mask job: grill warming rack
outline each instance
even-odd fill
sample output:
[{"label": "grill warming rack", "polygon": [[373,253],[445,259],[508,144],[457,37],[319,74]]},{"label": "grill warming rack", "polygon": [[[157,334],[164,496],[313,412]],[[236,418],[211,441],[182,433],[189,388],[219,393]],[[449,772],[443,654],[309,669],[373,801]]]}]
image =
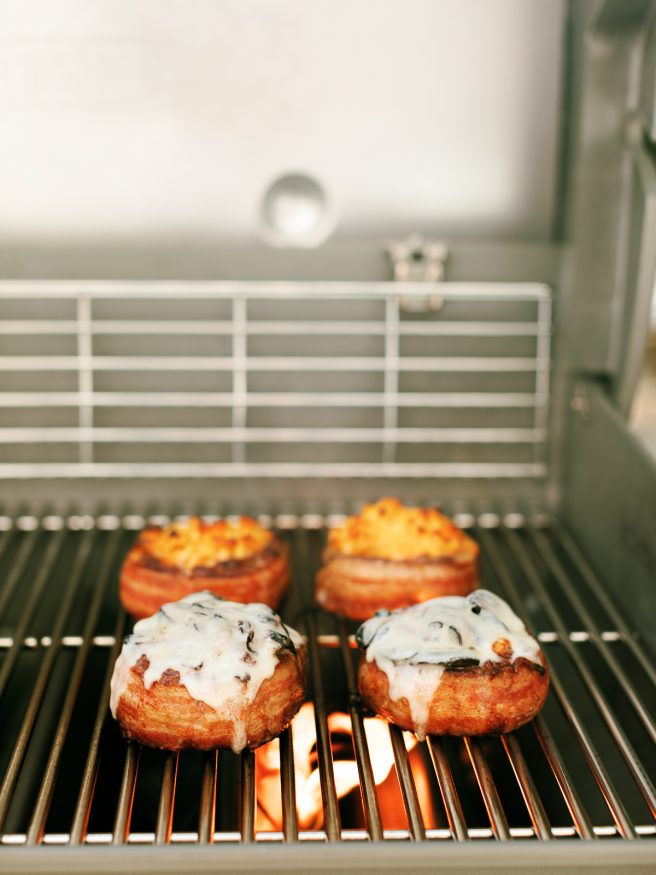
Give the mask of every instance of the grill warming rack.
[{"label": "grill warming rack", "polygon": [[[0,703],[3,715],[0,751],[0,844],[5,845],[81,845],[375,841],[518,841],[645,839],[656,837],[656,792],[644,764],[653,766],[656,723],[647,703],[653,703],[656,672],[652,661],[565,528],[542,513],[466,512],[456,506],[445,508],[481,542],[483,584],[507,598],[542,642],[552,669],[552,687],[546,707],[537,719],[516,733],[497,739],[429,739],[409,755],[401,730],[389,726],[397,794],[407,825],[386,826],[357,692],[353,625],[308,608],[326,526],[334,520],[319,514],[281,514],[261,517],[292,542],[295,586],[281,612],[284,619],[303,628],[309,638],[310,694],[315,710],[316,750],[325,825],[301,830],[296,808],[293,731],[284,732],[280,744],[280,796],[283,818],[280,830],[256,832],[257,783],[254,753],[157,753],[123,741],[108,711],[109,677],[128,622],[117,606],[116,574],[131,539],[147,518],[162,523],[167,516],[130,514],[1,517],[0,564]],[[337,794],[328,712],[336,708],[349,714],[359,785],[346,816]],[[430,792],[420,798],[416,769],[423,769]]]},{"label": "grill warming rack", "polygon": [[0,283],[0,416],[1,476],[8,479],[130,477],[153,479],[195,477],[313,478],[318,477],[471,478],[542,481],[547,476],[553,291],[542,283],[262,282],[179,282],[4,281]]}]

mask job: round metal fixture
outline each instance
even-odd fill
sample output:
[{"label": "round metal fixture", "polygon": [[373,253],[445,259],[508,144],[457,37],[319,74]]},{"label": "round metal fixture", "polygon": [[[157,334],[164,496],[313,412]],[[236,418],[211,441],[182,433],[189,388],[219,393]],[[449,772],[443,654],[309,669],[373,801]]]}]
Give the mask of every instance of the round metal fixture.
[{"label": "round metal fixture", "polygon": [[262,203],[260,228],[263,238],[273,246],[293,248],[310,248],[320,245],[331,233],[335,224],[335,217],[331,204],[324,188],[314,177],[300,173],[292,173],[280,176],[271,183],[266,192]]}]

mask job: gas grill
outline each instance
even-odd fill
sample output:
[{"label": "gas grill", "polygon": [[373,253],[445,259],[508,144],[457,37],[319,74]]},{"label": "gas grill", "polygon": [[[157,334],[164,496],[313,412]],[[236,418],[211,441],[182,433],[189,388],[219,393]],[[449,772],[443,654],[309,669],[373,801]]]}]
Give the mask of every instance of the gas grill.
[{"label": "gas grill", "polygon": [[[656,850],[654,598],[656,555],[656,464],[625,423],[644,351],[656,259],[656,168],[654,164],[655,3],[536,3],[529,17],[513,19],[527,46],[539,24],[564,73],[560,107],[553,84],[544,87],[544,171],[557,194],[552,211],[526,203],[545,194],[533,178],[508,195],[503,221],[482,207],[475,238],[444,240],[412,186],[413,167],[399,166],[414,225],[376,207],[337,202],[321,173],[341,172],[318,150],[318,174],[281,171],[265,192],[258,232],[265,242],[232,244],[227,224],[215,249],[145,244],[141,248],[10,243],[0,253],[0,864],[2,872],[118,871],[165,872],[351,872],[651,871]],[[255,752],[161,752],[124,741],[108,710],[111,669],[131,624],[118,603],[118,571],[140,528],[197,514],[209,519],[243,512],[272,527],[290,545],[294,581],[279,613],[309,639],[309,698],[288,731]],[[328,615],[313,604],[314,580],[329,527],[383,494],[444,510],[481,545],[481,584],[505,598],[541,643],[552,671],[546,708],[527,727],[503,737],[417,739],[365,712],[357,694],[356,624]],[[47,108],[61,97],[54,84],[42,85],[43,46],[17,40],[10,60],[21,98]],[[146,90],[138,44],[98,42],[95,60],[75,49],[63,71],[129,68]],[[517,142],[539,151],[534,109],[517,105]],[[105,101],[143,100],[125,81]],[[487,8],[515,16],[524,4],[500,0]],[[417,151],[418,172],[429,173],[432,152]],[[357,190],[359,176],[348,170],[341,181]]]}]

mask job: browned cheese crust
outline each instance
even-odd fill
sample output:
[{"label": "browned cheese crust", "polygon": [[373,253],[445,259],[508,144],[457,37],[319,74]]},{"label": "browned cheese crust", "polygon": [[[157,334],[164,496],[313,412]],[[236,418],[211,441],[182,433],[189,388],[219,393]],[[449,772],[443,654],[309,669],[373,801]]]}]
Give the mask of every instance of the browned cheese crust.
[{"label": "browned cheese crust", "polygon": [[386,497],[373,504],[364,505],[359,514],[349,517],[329,532],[323,563],[316,580],[316,601],[327,610],[356,620],[366,620],[380,609],[395,610],[437,597],[449,595],[467,595],[477,587],[479,546],[455,525],[452,520],[433,508],[407,507],[395,498]]},{"label": "browned cheese crust", "polygon": [[243,603],[265,603],[276,610],[291,580],[288,546],[275,536],[266,547],[248,558],[220,562],[210,568],[196,568],[189,573],[152,559],[138,542],[130,551],[123,565],[120,576],[120,600],[126,611],[138,619],[150,616],[166,603],[178,600],[194,592],[207,590],[228,600]]},{"label": "browned cheese crust", "polygon": [[[545,658],[540,654],[542,668],[521,657],[513,662],[489,663],[479,667],[445,671],[430,704],[428,720],[423,730],[426,734],[459,736],[497,734],[511,732],[529,721],[540,711],[546,699],[549,685],[549,671]],[[390,699],[388,677],[374,661],[368,663],[363,655],[359,668],[358,685],[363,702],[375,713],[406,730],[415,731],[419,729],[412,720],[409,704],[405,697],[395,700]]]},{"label": "browned cheese crust", "polygon": [[159,682],[154,682],[149,690],[144,687],[143,676],[149,661],[144,657],[131,669],[127,687],[119,699],[116,716],[125,737],[151,747],[173,750],[192,748],[203,750],[231,748],[237,722],[246,721],[246,747],[253,749],[279,735],[289,724],[305,699],[306,647],[301,647],[294,653],[283,651],[273,675],[262,683],[252,702],[233,714],[218,712],[202,701],[192,698],[185,687],[179,683],[178,671],[166,671]]}]

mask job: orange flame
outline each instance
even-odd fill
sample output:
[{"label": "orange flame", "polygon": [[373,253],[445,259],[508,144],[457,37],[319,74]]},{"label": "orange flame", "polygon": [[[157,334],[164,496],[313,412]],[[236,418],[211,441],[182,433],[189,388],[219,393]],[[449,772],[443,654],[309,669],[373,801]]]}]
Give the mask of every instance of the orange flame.
[{"label": "orange flame", "polygon": [[[323,807],[319,771],[314,752],[317,744],[314,705],[307,701],[294,719],[292,727],[295,767],[295,786],[299,827],[304,830],[317,830],[323,825]],[[256,750],[256,776],[257,798],[256,830],[261,831],[279,830],[282,826],[282,804],[280,788],[280,747],[277,738]],[[395,783],[394,756],[387,724],[379,718],[364,718],[364,728],[370,755],[375,784],[382,788],[392,779]],[[360,785],[357,763],[352,754],[346,759],[334,758],[333,769],[337,796],[340,800]],[[332,746],[335,755],[335,736],[353,738],[350,716],[342,712],[333,712],[326,717]],[[416,739],[410,733],[404,733],[406,749],[410,751],[417,745]],[[403,809],[397,784],[394,808]]]}]

